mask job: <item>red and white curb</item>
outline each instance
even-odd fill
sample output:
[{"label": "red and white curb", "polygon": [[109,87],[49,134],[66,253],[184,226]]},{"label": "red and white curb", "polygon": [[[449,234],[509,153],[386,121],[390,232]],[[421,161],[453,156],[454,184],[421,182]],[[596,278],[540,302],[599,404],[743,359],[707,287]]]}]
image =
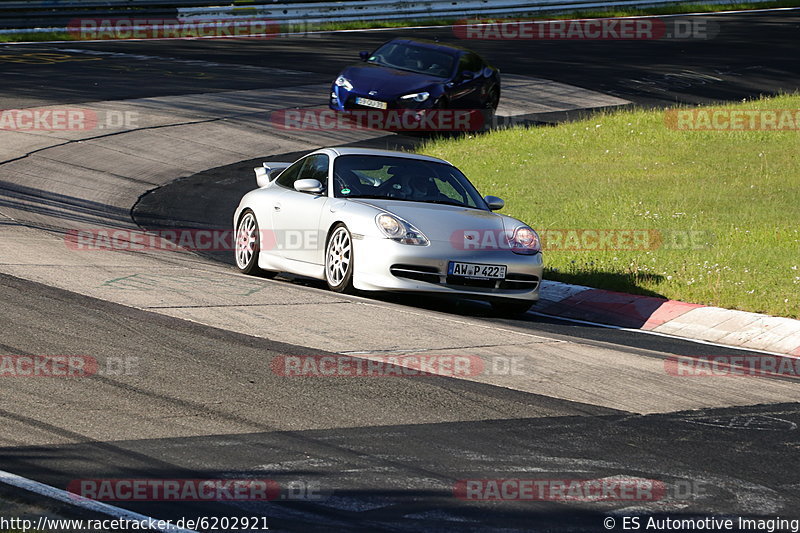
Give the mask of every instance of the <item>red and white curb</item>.
[{"label": "red and white curb", "polygon": [[567,319],[645,331],[725,346],[800,357],[800,320],[770,316],[761,314],[701,305],[647,296],[635,295],[551,281],[543,281],[540,300],[534,310],[539,314],[550,315]]}]

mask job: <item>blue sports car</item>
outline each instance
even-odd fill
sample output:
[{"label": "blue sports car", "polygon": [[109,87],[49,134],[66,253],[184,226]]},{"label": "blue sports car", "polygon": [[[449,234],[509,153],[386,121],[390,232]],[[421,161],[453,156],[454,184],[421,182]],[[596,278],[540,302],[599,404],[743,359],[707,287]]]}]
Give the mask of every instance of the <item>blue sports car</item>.
[{"label": "blue sports car", "polygon": [[474,52],[460,47],[424,40],[395,39],[385,43],[372,53],[361,52],[362,62],[345,68],[332,84],[329,107],[338,111],[350,111],[360,109],[410,109],[414,110],[437,109],[480,109],[492,112],[497,108],[500,97],[500,80],[499,71]]}]

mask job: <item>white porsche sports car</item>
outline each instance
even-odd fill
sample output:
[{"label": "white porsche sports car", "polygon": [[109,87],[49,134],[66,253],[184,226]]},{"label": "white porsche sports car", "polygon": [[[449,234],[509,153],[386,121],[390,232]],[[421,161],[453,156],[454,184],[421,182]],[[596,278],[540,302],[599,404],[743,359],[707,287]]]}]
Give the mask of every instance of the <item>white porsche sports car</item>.
[{"label": "white porsche sports car", "polygon": [[233,217],[236,239],[235,260],[241,272],[269,275],[285,272],[325,280],[332,291],[409,291],[450,294],[488,301],[501,313],[522,313],[538,300],[543,267],[539,238],[535,231],[519,220],[496,213],[505,203],[495,196],[483,197],[454,165],[437,158],[400,152],[355,148],[325,148],[312,152],[294,163],[266,162],[256,170],[258,188],[244,195]]}]

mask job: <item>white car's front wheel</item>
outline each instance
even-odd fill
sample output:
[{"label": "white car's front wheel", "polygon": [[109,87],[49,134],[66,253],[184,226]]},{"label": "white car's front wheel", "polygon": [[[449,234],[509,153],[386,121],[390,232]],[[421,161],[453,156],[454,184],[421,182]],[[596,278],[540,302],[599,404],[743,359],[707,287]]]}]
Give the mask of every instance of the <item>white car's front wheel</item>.
[{"label": "white car's front wheel", "polygon": [[235,257],[237,266],[241,272],[249,274],[257,273],[259,271],[258,264],[259,248],[260,250],[259,228],[255,215],[252,210],[247,209],[243,213],[238,222],[235,237]]},{"label": "white car's front wheel", "polygon": [[325,259],[325,273],[326,281],[330,289],[336,292],[343,293],[348,293],[353,292],[353,285],[352,281],[353,273],[353,248],[352,237],[346,226],[342,224],[337,224],[331,232],[326,246]]}]

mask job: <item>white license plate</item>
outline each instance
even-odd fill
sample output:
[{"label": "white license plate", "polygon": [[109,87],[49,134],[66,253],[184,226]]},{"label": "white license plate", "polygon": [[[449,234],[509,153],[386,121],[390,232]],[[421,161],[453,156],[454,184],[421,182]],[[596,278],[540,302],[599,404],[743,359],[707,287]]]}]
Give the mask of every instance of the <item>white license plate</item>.
[{"label": "white license plate", "polygon": [[480,264],[457,262],[449,262],[448,271],[448,275],[457,276],[473,279],[505,279],[507,268],[505,265],[498,265]]},{"label": "white license plate", "polygon": [[383,102],[366,98],[360,97],[356,97],[355,102],[359,105],[380,109],[387,109],[388,105],[386,102]]}]

